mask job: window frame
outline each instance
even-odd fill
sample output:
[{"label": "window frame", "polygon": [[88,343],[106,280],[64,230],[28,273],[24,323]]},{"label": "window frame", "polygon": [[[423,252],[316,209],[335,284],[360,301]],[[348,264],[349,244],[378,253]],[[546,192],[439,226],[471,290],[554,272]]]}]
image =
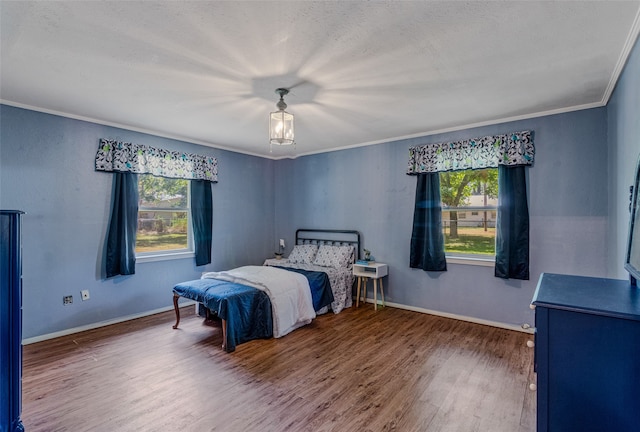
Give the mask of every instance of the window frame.
[{"label": "window frame", "polygon": [[[444,242],[445,250],[445,258],[447,263],[494,267],[496,258],[495,249],[493,255],[487,254],[477,254],[458,252],[450,252],[446,250],[446,241]],[[442,227],[443,237],[445,232],[445,220],[444,216],[445,212],[455,211],[460,212],[489,212],[489,219],[492,213],[496,213],[495,221],[496,225],[495,229],[497,229],[497,220],[498,204],[487,206],[469,206],[447,207],[441,202]],[[494,169],[498,173],[498,168],[489,167],[484,169]],[[459,213],[458,218],[467,220],[466,216],[461,218]],[[494,245],[497,235],[497,231],[494,240]],[[472,171],[471,169],[459,171]]]},{"label": "window frame", "polygon": [[[147,207],[141,205],[140,196],[138,200],[138,219],[141,212],[163,212],[172,213],[185,211],[187,220],[187,246],[186,248],[144,252],[136,252],[135,254],[137,263],[151,262],[178,259],[195,258],[195,250],[193,234],[191,198],[191,188],[190,181],[185,179],[171,178],[167,178],[171,180],[187,180],[187,206],[178,208],[156,207]],[[140,174],[140,176],[145,175],[153,176],[151,174]],[[136,236],[138,233],[138,228],[136,228]],[[140,184],[138,179],[138,181],[138,187]]]}]

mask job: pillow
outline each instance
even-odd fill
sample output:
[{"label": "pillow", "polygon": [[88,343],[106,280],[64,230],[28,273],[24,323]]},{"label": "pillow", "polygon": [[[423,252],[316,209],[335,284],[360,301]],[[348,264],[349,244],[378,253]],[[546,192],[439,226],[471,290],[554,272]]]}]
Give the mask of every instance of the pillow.
[{"label": "pillow", "polygon": [[342,268],[347,268],[352,264],[353,258],[353,247],[349,245],[345,246],[321,245],[313,263],[316,265],[327,267]]},{"label": "pillow", "polygon": [[318,250],[318,246],[313,244],[308,244],[306,245],[295,245],[293,249],[288,258],[288,262],[295,264],[295,263],[302,264],[312,264],[316,256]]}]

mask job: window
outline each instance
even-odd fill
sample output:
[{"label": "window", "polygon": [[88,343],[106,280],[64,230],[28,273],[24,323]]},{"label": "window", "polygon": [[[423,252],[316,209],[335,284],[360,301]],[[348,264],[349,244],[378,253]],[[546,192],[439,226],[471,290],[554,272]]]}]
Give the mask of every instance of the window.
[{"label": "window", "polygon": [[498,168],[488,168],[487,169],[444,172],[440,172],[440,186],[442,205],[442,219],[444,234],[445,252],[448,257],[462,257],[491,258],[495,257],[496,217],[498,190]]},{"label": "window", "polygon": [[141,257],[155,255],[164,255],[193,251],[192,242],[190,208],[190,195],[189,180],[158,177],[149,174],[139,175],[138,184],[139,197],[138,218],[136,242],[136,256]]}]

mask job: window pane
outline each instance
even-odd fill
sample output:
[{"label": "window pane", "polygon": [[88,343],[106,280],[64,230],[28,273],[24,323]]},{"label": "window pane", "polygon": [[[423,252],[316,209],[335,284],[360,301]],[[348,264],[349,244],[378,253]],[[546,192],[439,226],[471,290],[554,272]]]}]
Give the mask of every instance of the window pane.
[{"label": "window pane", "polygon": [[139,178],[139,194],[140,200],[139,204],[140,208],[187,208],[188,180],[182,179],[172,179],[160,177],[156,177],[152,175],[141,175]]},{"label": "window pane", "polygon": [[483,227],[458,226],[457,236],[452,237],[450,227],[445,227],[445,251],[448,253],[463,254],[486,255],[495,256],[495,226],[485,230]]},{"label": "window pane", "polygon": [[167,253],[174,251],[187,251],[191,246],[189,238],[189,181],[184,179],[172,179],[147,175],[140,175],[138,180],[139,196],[139,204],[136,249],[136,254],[160,252]]},{"label": "window pane", "polygon": [[442,217],[445,241],[445,253],[482,255],[495,256],[495,230],[498,187],[497,168],[479,170],[469,170],[440,173],[441,193],[443,208]]},{"label": "window pane", "polygon": [[188,249],[188,216],[187,211],[138,211],[138,223],[136,243],[136,253],[164,251],[171,250]]}]

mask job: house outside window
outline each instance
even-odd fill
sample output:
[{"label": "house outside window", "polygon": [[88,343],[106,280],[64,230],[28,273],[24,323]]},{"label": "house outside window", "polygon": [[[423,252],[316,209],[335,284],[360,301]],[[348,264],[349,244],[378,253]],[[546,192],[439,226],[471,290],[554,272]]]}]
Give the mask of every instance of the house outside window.
[{"label": "house outside window", "polygon": [[445,253],[449,257],[495,258],[496,221],[498,189],[498,168],[489,168],[480,170],[449,171],[440,173],[440,188],[442,203],[442,221],[444,233]]},{"label": "house outside window", "polygon": [[138,218],[136,240],[136,256],[141,257],[189,252],[193,252],[189,180],[158,177],[149,174],[139,175],[138,184],[139,195]]}]

